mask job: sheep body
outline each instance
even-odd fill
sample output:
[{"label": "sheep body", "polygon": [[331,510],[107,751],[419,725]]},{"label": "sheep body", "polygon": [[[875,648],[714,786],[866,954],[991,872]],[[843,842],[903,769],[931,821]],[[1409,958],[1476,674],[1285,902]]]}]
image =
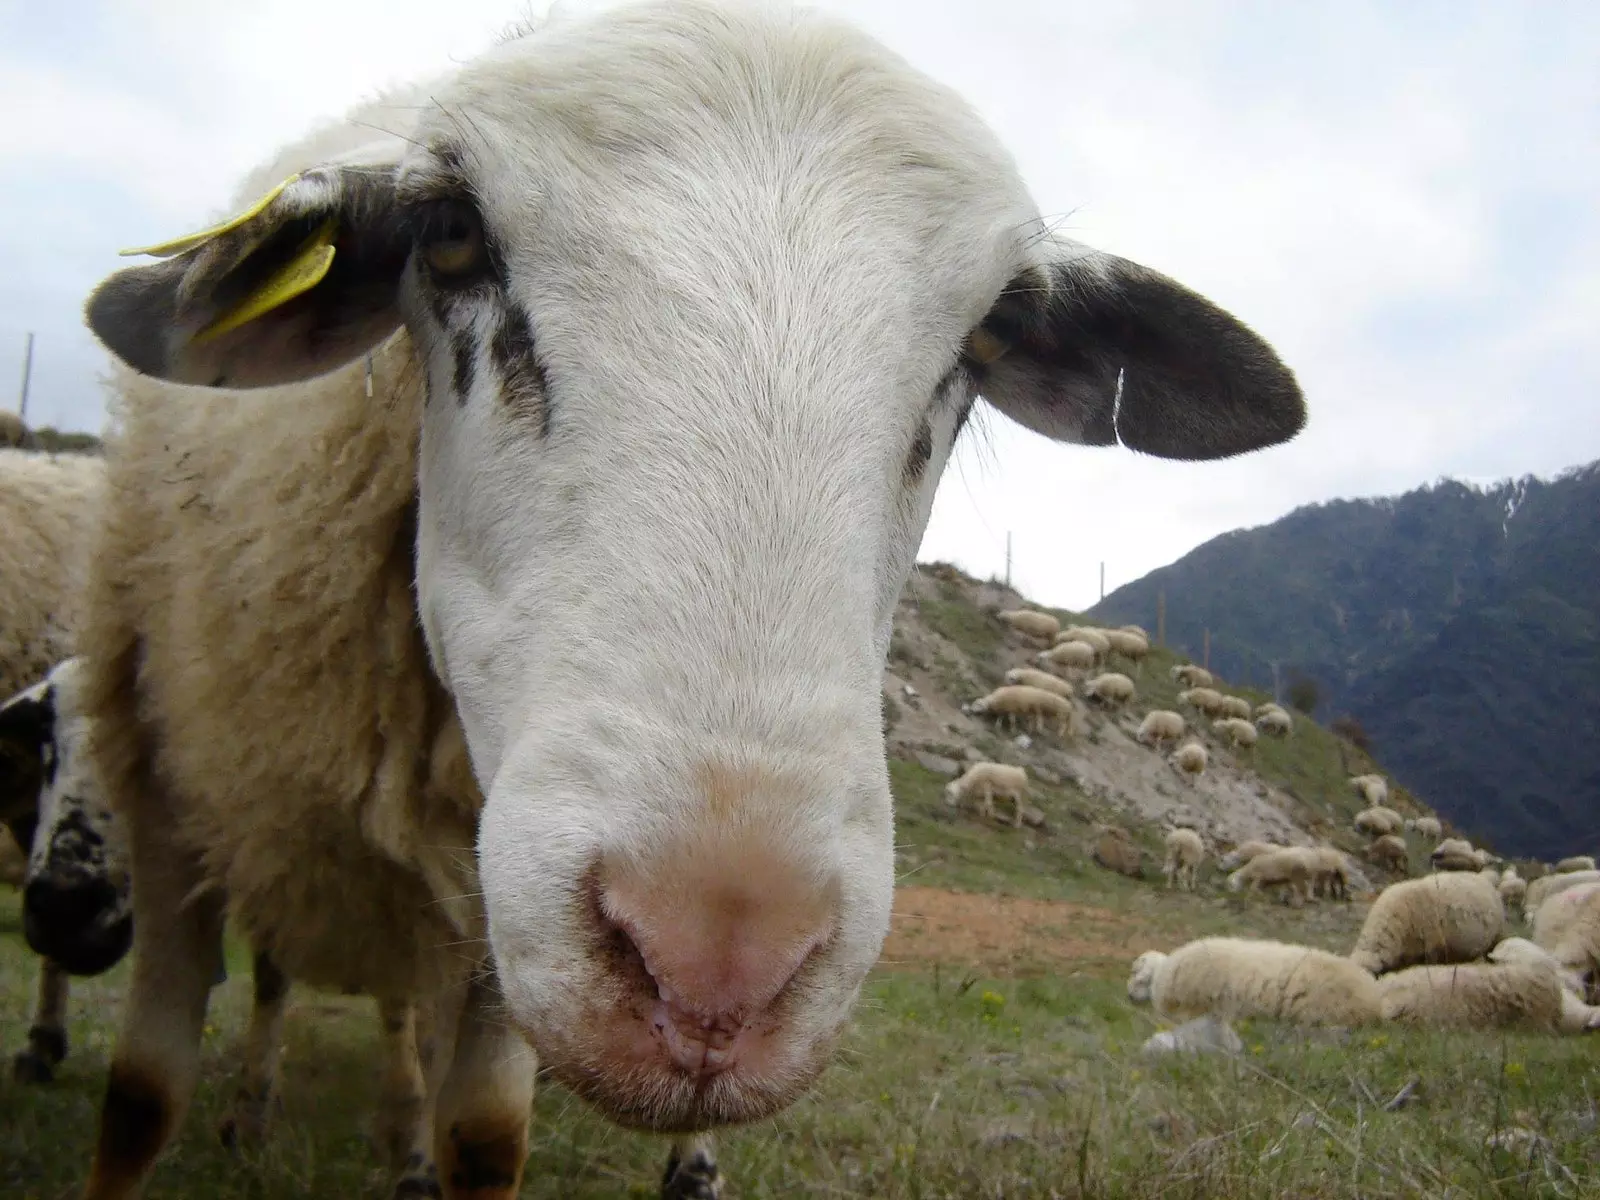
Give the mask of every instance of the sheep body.
[{"label": "sheep body", "polygon": [[1513,936],[1501,940],[1487,955],[1489,961],[1499,963],[1529,963],[1542,964],[1558,975],[1564,988],[1580,999],[1584,996],[1585,982],[1582,974],[1565,966],[1549,951],[1529,939]]},{"label": "sheep body", "polygon": [[1015,630],[1028,636],[1050,642],[1060,630],[1059,620],[1052,615],[1034,610],[1023,609],[1001,611],[996,614],[999,619]]},{"label": "sheep body", "polygon": [[1525,900],[1528,884],[1518,873],[1514,864],[1507,867],[1498,882],[1497,888],[1506,904],[1522,906]]},{"label": "sheep body", "polygon": [[1258,892],[1273,888],[1284,888],[1291,902],[1298,904],[1309,898],[1311,864],[1298,847],[1287,847],[1259,855],[1233,872],[1228,879],[1229,890],[1238,891],[1247,886]]},{"label": "sheep body", "polygon": [[1350,866],[1342,852],[1331,846],[1306,847],[1311,878],[1311,889],[1314,896],[1321,895],[1340,900],[1348,899],[1351,880]]},{"label": "sheep body", "polygon": [[1092,668],[1098,660],[1098,656],[1092,646],[1080,641],[1067,641],[1058,643],[1048,650],[1042,652],[1035,657],[1035,662],[1064,669],[1079,670],[1087,670]]},{"label": "sheep body", "polygon": [[1208,670],[1198,665],[1189,663],[1176,665],[1170,669],[1170,676],[1174,681],[1182,683],[1191,688],[1210,688],[1214,682],[1214,677]]},{"label": "sheep body", "polygon": [[1237,748],[1249,748],[1256,744],[1259,736],[1255,725],[1247,719],[1236,717],[1227,717],[1213,723],[1213,731]]},{"label": "sheep body", "polygon": [[1554,956],[1561,965],[1584,975],[1600,972],[1600,883],[1587,883],[1570,888],[1546,899],[1532,914],[1533,941]]},{"label": "sheep body", "polygon": [[1152,710],[1142,719],[1136,735],[1138,742],[1159,747],[1164,741],[1175,741],[1183,736],[1186,726],[1183,718],[1180,714],[1166,710]]},{"label": "sheep body", "polygon": [[1550,898],[1574,887],[1600,880],[1600,870],[1592,872],[1585,871],[1561,874],[1549,874],[1528,882],[1524,897],[1524,912],[1533,914]]},{"label": "sheep body", "polygon": [[1580,871],[1592,871],[1596,869],[1596,861],[1594,857],[1589,855],[1579,855],[1564,858],[1557,862],[1553,869],[1555,873],[1570,873]]},{"label": "sheep body", "polygon": [[1371,861],[1385,865],[1395,870],[1405,871],[1409,866],[1409,848],[1404,839],[1395,834],[1385,834],[1374,839],[1367,848],[1367,856]]},{"label": "sheep body", "polygon": [[1193,941],[1167,955],[1149,950],[1134,961],[1128,984],[1129,997],[1136,1003],[1150,1003],[1162,1018],[1176,1021],[1211,1014],[1230,1021],[1252,1017],[1321,1025],[1354,1026],[1374,1023],[1382,1018],[1377,980],[1347,959],[1319,949],[1273,941],[1214,936]]},{"label": "sheep body", "polygon": [[[1388,786],[1386,781],[1381,775],[1368,774],[1349,778],[1349,784],[1370,808],[1386,805],[1388,797]],[[1394,830],[1386,830],[1383,832],[1397,832]]]},{"label": "sheep body", "polygon": [[1465,839],[1451,838],[1440,842],[1430,854],[1430,860],[1435,870],[1450,872],[1475,871],[1480,870],[1484,864],[1477,851]]},{"label": "sheep body", "polygon": [[1144,636],[1120,629],[1103,630],[1103,636],[1107,639],[1111,652],[1137,663],[1143,660],[1149,654],[1149,644]]},{"label": "sheep body", "polygon": [[1006,684],[1029,686],[1052,692],[1065,698],[1071,699],[1075,693],[1069,682],[1047,672],[1024,667],[1011,669],[1005,673],[1004,680]]},{"label": "sheep body", "polygon": [[1088,681],[1084,686],[1084,695],[1087,700],[1108,707],[1119,707],[1133,698],[1136,690],[1133,681],[1126,675],[1114,672],[1099,675]]},{"label": "sheep body", "polygon": [[1230,871],[1243,865],[1264,854],[1287,848],[1270,842],[1252,839],[1242,843],[1222,859],[1219,864]]},{"label": "sheep body", "polygon": [[1178,700],[1196,709],[1207,716],[1216,716],[1222,713],[1223,696],[1210,687],[1196,686],[1179,693]]},{"label": "sheep body", "polygon": [[1272,708],[1257,715],[1254,722],[1259,731],[1273,737],[1287,737],[1292,733],[1294,726],[1293,720],[1289,713],[1280,708]]},{"label": "sheep body", "polygon": [[1470,961],[1486,954],[1505,934],[1505,911],[1495,886],[1475,874],[1457,873],[1427,876],[1394,884],[1382,891],[1367,914],[1350,958],[1377,976],[1406,966]]},{"label": "sheep body", "polygon": [[1183,774],[1191,777],[1197,777],[1205,771],[1208,763],[1208,752],[1205,746],[1198,742],[1191,741],[1181,746],[1171,754],[1170,761]]},{"label": "sheep body", "polygon": [[1015,805],[1013,825],[1020,828],[1023,822],[1023,810],[1028,797],[1029,781],[1026,770],[1022,767],[986,761],[974,764],[957,779],[946,785],[945,796],[947,803],[954,805],[965,799],[978,797],[982,814],[992,819],[996,817],[993,800],[997,796],[1011,799]]},{"label": "sheep body", "polygon": [[1224,717],[1242,720],[1248,723],[1252,721],[1252,709],[1250,703],[1242,697],[1222,695],[1221,711]]},{"label": "sheep body", "polygon": [[1575,1032],[1600,1027],[1600,1009],[1591,1009],[1564,990],[1557,973],[1544,964],[1532,962],[1509,962],[1414,966],[1384,976],[1378,980],[1383,1019],[1400,1023],[1462,1029],[1490,1029],[1521,1026],[1550,1031]]},{"label": "sheep body", "polygon": [[1189,828],[1177,828],[1170,831],[1165,838],[1166,858],[1163,871],[1167,879],[1167,885],[1170,890],[1176,882],[1184,890],[1195,890],[1198,869],[1204,860],[1205,852],[1204,842],[1198,833]]},{"label": "sheep body", "polygon": [[1401,833],[1404,827],[1404,818],[1392,809],[1378,805],[1366,808],[1357,814],[1353,822],[1355,830],[1375,836],[1393,835]]},{"label": "sheep body", "polygon": [[1025,685],[1008,685],[997,689],[973,702],[971,712],[979,715],[992,714],[1000,717],[1008,724],[1014,726],[1018,717],[1028,718],[1034,732],[1039,732],[1047,721],[1063,737],[1070,735],[1077,714],[1070,701],[1055,692]]},{"label": "sheep body", "polygon": [[1442,827],[1440,822],[1437,818],[1425,816],[1407,820],[1406,827],[1415,831],[1419,836],[1430,839],[1439,839],[1442,834]]}]

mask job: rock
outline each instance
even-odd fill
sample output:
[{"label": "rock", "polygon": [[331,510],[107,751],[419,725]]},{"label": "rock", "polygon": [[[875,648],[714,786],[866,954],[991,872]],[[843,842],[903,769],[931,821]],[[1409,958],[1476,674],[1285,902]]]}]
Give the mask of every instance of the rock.
[{"label": "rock", "polygon": [[924,750],[919,749],[913,751],[914,760],[924,768],[934,773],[949,776],[954,776],[962,773],[962,767],[956,760]]},{"label": "rock", "polygon": [[985,1127],[979,1138],[979,1144],[987,1149],[1031,1140],[1033,1135],[1033,1121],[1030,1117],[1021,1115],[1012,1115],[991,1120]]},{"label": "rock", "polygon": [[1094,861],[1106,868],[1132,878],[1143,878],[1143,851],[1133,843],[1127,833],[1117,828],[1111,828],[1102,833],[1096,842],[1092,855]]},{"label": "rock", "polygon": [[1141,1048],[1142,1053],[1151,1054],[1179,1052],[1240,1054],[1243,1049],[1242,1039],[1227,1023],[1208,1015],[1185,1023],[1171,1030],[1159,1032],[1146,1041]]},{"label": "rock", "polygon": [[903,685],[903,691],[906,697],[914,699],[919,696],[919,691],[908,683]]},{"label": "rock", "polygon": [[1030,736],[1026,734],[1018,734],[1014,740],[1014,744],[1020,748],[1025,750],[1031,748],[1032,744],[1032,740]]}]

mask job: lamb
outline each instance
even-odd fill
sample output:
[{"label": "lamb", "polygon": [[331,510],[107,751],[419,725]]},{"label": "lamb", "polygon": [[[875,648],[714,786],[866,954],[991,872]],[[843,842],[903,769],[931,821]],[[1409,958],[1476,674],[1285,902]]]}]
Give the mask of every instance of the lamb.
[{"label": "lamb", "polygon": [[1059,620],[1053,615],[1033,610],[1007,610],[998,612],[996,617],[1013,629],[1027,636],[1051,643],[1060,629]]},{"label": "lamb", "polygon": [[1192,780],[1203,774],[1208,764],[1208,753],[1205,746],[1195,741],[1190,741],[1181,746],[1169,756],[1169,760],[1178,771]]},{"label": "lamb", "polygon": [[1557,862],[1553,869],[1555,873],[1568,873],[1580,871],[1590,871],[1597,870],[1595,857],[1588,855],[1579,855],[1564,858]]},{"label": "lamb", "polygon": [[1009,670],[1005,673],[1004,679],[1007,684],[1029,686],[1052,692],[1070,700],[1074,694],[1070,683],[1050,673],[1029,668],[1017,668]]},{"label": "lamb", "polygon": [[1378,981],[1347,959],[1322,950],[1274,941],[1224,937],[1198,938],[1169,954],[1147,950],[1133,962],[1127,989],[1133,1003],[1149,1003],[1164,1020],[1180,1021],[1210,1014],[1229,1021],[1258,1018],[1341,1027],[1376,1024],[1382,1017]]},{"label": "lamb", "polygon": [[1016,728],[1018,718],[1026,718],[1033,733],[1040,733],[1047,722],[1062,738],[1074,734],[1077,713],[1071,702],[1055,692],[1024,685],[1006,685],[972,702],[968,711],[975,715],[997,715],[1011,730]]},{"label": "lamb", "polygon": [[1527,893],[1527,883],[1518,873],[1514,864],[1506,868],[1497,885],[1497,889],[1508,908],[1513,905],[1522,907]]},{"label": "lamb", "polygon": [[1427,876],[1393,884],[1381,892],[1369,910],[1350,956],[1362,968],[1378,976],[1407,966],[1464,962],[1483,957],[1505,934],[1505,912],[1495,886],[1475,874],[1459,873]]},{"label": "lamb", "polygon": [[[1388,797],[1388,786],[1386,780],[1380,775],[1368,774],[1350,778],[1349,784],[1369,807],[1380,807],[1386,804]],[[1383,832],[1398,832],[1398,830],[1386,830]]]},{"label": "lamb", "polygon": [[1258,739],[1258,730],[1249,720],[1235,717],[1228,717],[1214,722],[1212,728],[1214,732],[1235,748],[1249,748],[1254,746]]},{"label": "lamb", "polygon": [[1564,989],[1557,973],[1545,964],[1533,962],[1416,966],[1385,975],[1377,981],[1381,997],[1383,1019],[1399,1023],[1461,1029],[1494,1029],[1519,1026],[1552,1032],[1576,1033],[1600,1029],[1600,1008],[1591,1008]]},{"label": "lamb", "polygon": [[1136,689],[1133,682],[1128,676],[1118,673],[1105,673],[1090,679],[1084,686],[1084,697],[1087,701],[1109,708],[1121,707],[1134,698]]},{"label": "lamb", "polygon": [[1524,913],[1529,914],[1536,913],[1548,899],[1571,888],[1600,881],[1600,870],[1593,872],[1579,872],[1546,875],[1528,882],[1524,898]]},{"label": "lamb", "polygon": [[1430,860],[1435,870],[1450,872],[1479,871],[1484,863],[1477,852],[1466,839],[1453,838],[1442,841],[1430,854]]},{"label": "lamb", "polygon": [[1408,871],[1410,863],[1409,847],[1403,838],[1395,834],[1385,834],[1376,838],[1368,845],[1366,852],[1368,859],[1373,862],[1399,872],[1404,873]]},{"label": "lamb", "polygon": [[1179,693],[1178,698],[1180,702],[1195,708],[1202,713],[1210,717],[1221,716],[1223,709],[1223,696],[1209,687],[1194,687]]},{"label": "lamb", "polygon": [[1572,887],[1545,900],[1532,915],[1533,941],[1548,952],[1564,967],[1581,976],[1600,975],[1600,882]]},{"label": "lamb", "polygon": [[1298,847],[1290,847],[1256,856],[1232,873],[1228,879],[1228,888],[1233,891],[1239,891],[1248,886],[1257,891],[1264,891],[1270,888],[1283,888],[1289,902],[1297,906],[1310,900],[1311,863]]},{"label": "lamb", "polygon": [[1018,828],[1022,827],[1024,807],[1028,799],[1029,780],[1026,770],[1021,767],[985,761],[974,764],[960,777],[945,786],[946,804],[957,805],[963,800],[977,796],[981,814],[992,820],[998,820],[993,802],[996,795],[1011,799],[1014,805],[1013,825]]},{"label": "lamb", "polygon": [[1205,845],[1199,834],[1189,828],[1176,828],[1167,833],[1165,840],[1166,856],[1163,872],[1166,877],[1169,891],[1176,883],[1184,890],[1192,891],[1196,888],[1198,870],[1205,858]]},{"label": "lamb", "polygon": [[1252,719],[1252,708],[1248,701],[1241,697],[1224,695],[1221,698],[1220,711],[1224,717],[1242,720],[1249,724]]},{"label": "lamb", "polygon": [[1142,719],[1136,734],[1137,740],[1142,743],[1159,749],[1164,742],[1175,741],[1183,736],[1186,728],[1184,720],[1180,714],[1166,710],[1152,710]]},{"label": "lamb", "polygon": [[1098,660],[1098,656],[1092,646],[1080,641],[1059,642],[1050,649],[1035,656],[1035,662],[1042,666],[1052,666],[1062,669],[1085,671],[1093,668]]},{"label": "lamb", "polygon": [[[293,980],[433,1003],[445,1023],[415,1144],[447,1195],[502,1200],[518,1190],[536,1065],[622,1124],[680,1130],[762,1119],[788,1106],[824,1068],[889,927],[895,860],[878,691],[894,610],[952,446],[977,396],[1055,439],[1214,459],[1287,441],[1304,426],[1305,403],[1291,372],[1247,327],[1162,276],[1049,234],[1006,151],[967,105],[862,34],[823,13],[664,0],[551,21],[419,87],[398,90],[281,153],[246,180],[237,216],[103,282],[87,303],[88,325],[118,361],[109,514],[97,551],[82,642],[107,794],[132,827],[136,961],[86,1200],[131,1195],[186,1108],[224,905]],[[618,628],[650,632],[630,654],[593,665]]]},{"label": "lamb", "polygon": [[1294,727],[1293,719],[1289,713],[1279,708],[1273,708],[1256,716],[1254,723],[1260,732],[1275,737],[1289,737]]},{"label": "lamb", "polygon": [[1189,663],[1176,665],[1170,669],[1170,677],[1175,681],[1181,683],[1190,688],[1203,688],[1210,689],[1215,681],[1211,673],[1196,664]]},{"label": "lamb", "polygon": [[1353,823],[1355,830],[1374,836],[1396,835],[1402,832],[1404,827],[1404,818],[1392,809],[1380,806],[1374,806],[1363,810],[1356,815]]},{"label": "lamb", "polygon": [[1286,848],[1276,844],[1261,840],[1247,840],[1221,859],[1219,865],[1230,871],[1249,862],[1261,855]]},{"label": "lamb", "polygon": [[1421,837],[1432,840],[1439,839],[1442,835],[1442,826],[1438,818],[1427,816],[1405,820],[1405,829],[1413,830]]}]

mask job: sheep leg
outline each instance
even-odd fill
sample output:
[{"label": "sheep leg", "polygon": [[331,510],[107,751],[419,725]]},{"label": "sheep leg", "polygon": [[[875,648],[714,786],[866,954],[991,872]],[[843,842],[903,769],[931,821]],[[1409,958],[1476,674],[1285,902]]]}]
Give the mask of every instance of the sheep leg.
[{"label": "sheep leg", "polygon": [[169,831],[134,820],[129,829],[134,918],[133,971],[101,1108],[97,1143],[83,1200],[130,1200],[141,1192],[143,1180],[163,1147],[180,1126],[199,1078],[201,1037],[210,989],[222,974],[223,898],[216,892],[202,890],[199,867],[158,844]]},{"label": "sheep leg", "polygon": [[993,793],[989,785],[984,784],[980,793],[980,814],[988,820],[998,820],[993,803]]},{"label": "sheep leg", "polygon": [[384,1068],[380,1088],[380,1108],[375,1124],[375,1141],[391,1171],[409,1169],[407,1158],[414,1144],[427,1099],[427,1084],[419,1035],[417,1006],[408,999],[380,998],[378,1004],[384,1047]]},{"label": "sheep leg", "polygon": [[1023,827],[1023,810],[1024,802],[1023,797],[1019,794],[1013,794],[1014,806],[1014,810],[1013,827],[1019,829]]},{"label": "sheep leg", "polygon": [[443,1200],[515,1200],[526,1156],[537,1060],[533,1050],[503,1019],[504,1006],[490,965],[479,963],[467,985],[455,1031],[454,1044],[435,1111],[435,1142]]},{"label": "sheep leg", "polygon": [[50,1083],[54,1077],[54,1068],[66,1057],[65,1011],[69,988],[69,975],[52,960],[44,957],[40,964],[34,1017],[27,1035],[27,1046],[16,1054],[13,1064],[14,1076],[19,1083]]},{"label": "sheep leg", "polygon": [[672,1142],[660,1192],[661,1200],[719,1200],[722,1192],[722,1179],[715,1156],[715,1142],[710,1134],[699,1134],[675,1138]]},{"label": "sheep leg", "polygon": [[290,981],[264,951],[257,951],[253,961],[253,1009],[246,1037],[240,1081],[229,1112],[219,1127],[219,1139],[229,1148],[257,1143],[264,1132],[271,1109],[276,1100],[277,1080]]}]

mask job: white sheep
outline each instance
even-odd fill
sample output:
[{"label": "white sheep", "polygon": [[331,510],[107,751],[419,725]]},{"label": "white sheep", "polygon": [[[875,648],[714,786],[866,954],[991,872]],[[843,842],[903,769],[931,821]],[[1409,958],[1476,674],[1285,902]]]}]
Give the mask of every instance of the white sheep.
[{"label": "white sheep", "polygon": [[1516,962],[1415,966],[1378,978],[1383,1018],[1397,1023],[1460,1029],[1494,1029],[1518,1026],[1552,1032],[1577,1033],[1600,1029],[1600,1008],[1591,1008],[1565,990],[1556,971],[1540,962]]},{"label": "white sheep", "polygon": [[1133,1003],[1149,1003],[1162,1018],[1176,1021],[1211,1014],[1228,1021],[1256,1018],[1345,1027],[1373,1024],[1382,1018],[1377,980],[1346,958],[1318,949],[1274,941],[1210,936],[1193,941],[1168,954],[1149,950],[1135,958],[1126,989]]},{"label": "white sheep", "polygon": [[[1388,782],[1381,776],[1373,773],[1349,778],[1349,784],[1369,807],[1382,807],[1388,802]],[[1386,830],[1383,832],[1398,832],[1398,830]]]},{"label": "white sheep", "polygon": [[1242,843],[1219,860],[1219,866],[1227,870],[1233,870],[1264,854],[1286,848],[1277,844],[1263,840],[1251,839]]},{"label": "white sheep", "polygon": [[1120,632],[1132,634],[1142,639],[1147,643],[1151,642],[1150,636],[1144,628],[1136,624],[1127,624],[1117,627]]},{"label": "white sheep", "polygon": [[1073,688],[1069,682],[1047,672],[1028,668],[1017,668],[1006,671],[1004,678],[1005,684],[1030,686],[1055,693],[1070,700],[1074,695]]},{"label": "white sheep", "polygon": [[1204,745],[1195,741],[1190,741],[1179,747],[1169,756],[1169,760],[1178,771],[1192,780],[1203,774],[1208,764],[1208,751]]},{"label": "white sheep", "polygon": [[1595,857],[1588,855],[1578,855],[1564,858],[1558,861],[1552,870],[1557,874],[1597,870]]},{"label": "white sheep", "polygon": [[1351,867],[1344,854],[1335,847],[1325,845],[1303,848],[1308,857],[1308,864],[1310,872],[1310,888],[1313,898],[1324,896],[1338,900],[1347,900],[1352,879]]},{"label": "white sheep", "polygon": [[1104,631],[1098,629],[1078,626],[1069,626],[1056,636],[1055,642],[1057,646],[1076,642],[1090,646],[1095,655],[1096,663],[1107,658],[1111,650],[1111,641]]},{"label": "white sheep", "polygon": [[1257,892],[1279,887],[1285,890],[1287,901],[1297,906],[1310,900],[1311,863],[1300,847],[1289,847],[1258,855],[1233,872],[1228,878],[1228,888],[1237,892],[1248,886]]},{"label": "white sheep", "polygon": [[1430,854],[1430,861],[1435,870],[1449,872],[1480,871],[1484,864],[1479,853],[1466,839],[1452,838],[1440,842]]},{"label": "white sheep", "polygon": [[1402,815],[1392,809],[1381,806],[1373,806],[1359,812],[1354,819],[1353,826],[1357,831],[1374,836],[1397,835],[1404,830],[1404,820]]},{"label": "white sheep", "polygon": [[1235,748],[1250,748],[1256,745],[1259,737],[1256,726],[1246,719],[1235,717],[1227,717],[1214,722],[1212,726],[1212,731]]},{"label": "white sheep", "polygon": [[1205,688],[1210,689],[1215,681],[1213,675],[1207,670],[1195,664],[1187,663],[1173,666],[1169,673],[1172,679],[1190,688]]},{"label": "white sheep", "polygon": [[1148,712],[1142,720],[1135,736],[1140,743],[1160,749],[1163,742],[1175,741],[1184,736],[1186,726],[1183,717],[1178,713],[1159,709]]},{"label": "white sheep", "polygon": [[1107,639],[1111,653],[1127,659],[1138,667],[1149,653],[1148,639],[1141,635],[1119,629],[1101,631],[1102,635]]},{"label": "white sheep", "polygon": [[1223,709],[1223,696],[1210,687],[1198,686],[1180,692],[1177,697],[1180,702],[1195,708],[1209,717],[1221,716]]},{"label": "white sheep", "polygon": [[1408,871],[1410,863],[1409,847],[1403,838],[1395,834],[1385,834],[1374,839],[1366,848],[1367,858],[1373,862],[1403,873]]},{"label": "white sheep", "polygon": [[1034,610],[1023,609],[1019,610],[1005,610],[997,613],[997,618],[1015,630],[1025,635],[1048,643],[1052,641],[1060,630],[1059,620],[1053,615]]},{"label": "white sheep", "polygon": [[1286,711],[1280,708],[1273,708],[1256,716],[1254,723],[1262,733],[1275,737],[1289,737],[1293,731],[1294,725],[1292,716]]},{"label": "white sheep", "polygon": [[1408,818],[1405,823],[1406,829],[1415,831],[1421,837],[1431,840],[1436,840],[1442,837],[1442,824],[1436,817],[1424,816],[1413,819]]},{"label": "white sheep", "polygon": [[1084,686],[1084,698],[1093,703],[1109,708],[1121,707],[1133,699],[1136,691],[1133,681],[1124,674],[1112,672],[1099,675],[1087,681]]},{"label": "white sheep", "polygon": [[1029,793],[1029,778],[1023,767],[985,761],[972,765],[957,779],[947,784],[944,792],[946,801],[949,805],[958,805],[962,800],[977,797],[981,814],[992,820],[998,820],[993,802],[996,796],[1011,799],[1014,805],[1013,825],[1018,828],[1022,827],[1024,809]]},{"label": "white sheep", "polygon": [[1564,967],[1580,975],[1600,977],[1600,883],[1590,883],[1571,888],[1548,898],[1533,912],[1531,922],[1534,942],[1547,951]]},{"label": "white sheep", "polygon": [[969,711],[975,715],[996,715],[1009,729],[1015,729],[1019,718],[1026,719],[1032,732],[1040,734],[1047,723],[1060,737],[1070,737],[1074,732],[1077,714],[1072,702],[1052,691],[1024,685],[1006,685],[972,702]]},{"label": "white sheep", "polygon": [[1190,828],[1175,828],[1167,833],[1165,840],[1166,857],[1163,869],[1169,891],[1176,883],[1184,890],[1192,891],[1196,888],[1198,870],[1205,858],[1205,845],[1199,834]]},{"label": "white sheep", "polygon": [[1252,709],[1250,703],[1242,697],[1222,695],[1219,710],[1223,717],[1241,720],[1247,723],[1252,723]]},{"label": "white sheep", "polygon": [[1526,896],[1528,884],[1519,874],[1514,864],[1508,865],[1498,881],[1497,888],[1503,900],[1509,906],[1523,907]]},{"label": "white sheep", "polygon": [[[505,1200],[519,1187],[536,1066],[620,1122],[678,1130],[760,1120],[786,1107],[823,1071],[890,926],[895,850],[877,695],[894,612],[952,444],[977,396],[1050,436],[1186,459],[1220,458],[1288,440],[1305,424],[1294,376],[1247,327],[1161,275],[1049,235],[1010,156],[970,106],[861,33],[822,13],[665,0],[556,19],[318,129],[249,176],[232,219],[106,279],[87,302],[87,324],[118,360],[109,516],[97,551],[82,647],[108,794],[133,825],[136,960],[85,1200],[131,1195],[187,1107],[224,909],[296,981],[434,1001],[454,1034],[434,1057],[416,1152],[452,1195],[464,1161],[506,1165],[474,1197]],[[626,655],[595,659],[621,629],[649,632]]]},{"label": "white sheep", "polygon": [[1529,939],[1514,936],[1502,939],[1488,954],[1489,961],[1499,963],[1510,963],[1517,962],[1543,964],[1558,975],[1564,988],[1577,998],[1582,999],[1585,994],[1585,980],[1582,973],[1566,967],[1550,952]]},{"label": "white sheep", "polygon": [[1600,881],[1600,870],[1559,874],[1549,874],[1528,882],[1524,898],[1524,914],[1533,914],[1551,897],[1577,886]]},{"label": "white sheep", "polygon": [[1456,873],[1430,876],[1399,882],[1384,889],[1368,911],[1350,958],[1376,976],[1408,966],[1471,961],[1486,954],[1505,934],[1505,910],[1493,884],[1475,874]]},{"label": "white sheep", "polygon": [[1050,649],[1035,656],[1035,662],[1042,666],[1051,666],[1061,669],[1083,671],[1091,670],[1098,660],[1098,656],[1092,646],[1080,641],[1059,642]]}]

